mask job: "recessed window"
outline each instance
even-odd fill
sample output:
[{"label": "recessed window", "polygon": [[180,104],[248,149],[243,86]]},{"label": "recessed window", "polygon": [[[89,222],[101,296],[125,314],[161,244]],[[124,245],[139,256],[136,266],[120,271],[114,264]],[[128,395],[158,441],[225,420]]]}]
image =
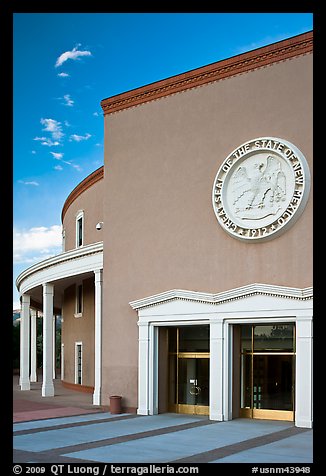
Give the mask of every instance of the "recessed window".
[{"label": "recessed window", "polygon": [[75,298],[75,317],[82,317],[83,309],[83,286],[82,284],[78,284],[76,285]]},{"label": "recessed window", "polygon": [[81,385],[82,383],[82,342],[76,342],[75,345],[75,384],[77,384]]},{"label": "recessed window", "polygon": [[82,211],[78,213],[76,217],[76,247],[80,247],[83,246],[84,238],[84,212]]}]

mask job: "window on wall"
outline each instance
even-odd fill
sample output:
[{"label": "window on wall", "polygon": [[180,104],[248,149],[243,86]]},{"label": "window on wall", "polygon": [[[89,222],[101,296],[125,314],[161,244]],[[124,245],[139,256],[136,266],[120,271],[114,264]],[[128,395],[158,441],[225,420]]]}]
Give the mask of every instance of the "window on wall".
[{"label": "window on wall", "polygon": [[81,317],[83,312],[83,285],[81,284],[77,284],[75,290],[76,288],[75,295],[75,317]]},{"label": "window on wall", "polygon": [[75,383],[81,385],[82,383],[82,342],[76,342],[75,345]]},{"label": "window on wall", "polygon": [[83,246],[84,238],[84,213],[83,211],[79,211],[76,217],[76,247],[80,247]]}]

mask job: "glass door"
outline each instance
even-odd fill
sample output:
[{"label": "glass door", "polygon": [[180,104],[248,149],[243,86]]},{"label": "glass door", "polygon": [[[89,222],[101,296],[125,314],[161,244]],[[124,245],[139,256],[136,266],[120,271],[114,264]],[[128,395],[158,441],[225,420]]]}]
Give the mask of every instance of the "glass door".
[{"label": "glass door", "polygon": [[188,354],[190,355],[181,354],[178,358],[178,410],[180,413],[203,414],[208,414],[209,406],[209,357],[204,357],[201,355]]},{"label": "glass door", "polygon": [[174,328],[169,328],[169,410],[177,413],[200,414],[209,414],[209,325],[205,326],[198,326]]},{"label": "glass door", "polygon": [[245,417],[294,421],[294,396],[295,354],[295,329],[294,324],[277,324],[275,325],[247,325],[241,326],[241,393],[240,416]]}]

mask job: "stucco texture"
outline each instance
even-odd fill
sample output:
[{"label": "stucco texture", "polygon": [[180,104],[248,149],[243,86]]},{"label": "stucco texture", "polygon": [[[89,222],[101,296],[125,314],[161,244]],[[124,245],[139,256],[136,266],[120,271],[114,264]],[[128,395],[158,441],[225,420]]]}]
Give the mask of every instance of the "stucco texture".
[{"label": "stucco texture", "polygon": [[242,242],[228,235],[217,222],[213,209],[211,196],[214,179],[222,162],[239,145],[254,138],[268,136],[284,139],[296,145],[306,157],[312,174],[312,55],[309,54],[176,94],[113,114],[105,116],[105,136],[104,223],[108,225],[103,229],[104,251],[103,310],[103,395],[122,394],[126,407],[137,407],[137,376],[138,342],[137,313],[128,305],[130,301],[175,288],[214,293],[253,283],[265,283],[303,288],[312,285],[312,195],[311,191],[305,210],[297,222],[282,235],[268,242],[258,243]]},{"label": "stucco texture", "polygon": [[98,222],[103,221],[103,180],[99,180],[89,188],[85,190],[74,200],[65,213],[63,221],[63,228],[65,232],[65,251],[66,251],[76,248],[76,217],[79,211],[84,211],[84,245],[90,244],[96,242],[102,241],[102,230],[97,230],[96,225]]}]

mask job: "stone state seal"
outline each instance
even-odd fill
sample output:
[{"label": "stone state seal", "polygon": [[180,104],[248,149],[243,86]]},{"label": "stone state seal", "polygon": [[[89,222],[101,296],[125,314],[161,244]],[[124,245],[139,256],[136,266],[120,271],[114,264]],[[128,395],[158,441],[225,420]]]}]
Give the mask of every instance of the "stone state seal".
[{"label": "stone state seal", "polygon": [[285,140],[272,137],[263,137],[251,140],[243,144],[236,149],[224,160],[215,177],[212,196],[214,212],[219,223],[229,234],[241,240],[258,241],[269,240],[279,235],[295,223],[303,211],[308,199],[310,184],[310,176],[308,164],[303,154],[296,146]]}]

